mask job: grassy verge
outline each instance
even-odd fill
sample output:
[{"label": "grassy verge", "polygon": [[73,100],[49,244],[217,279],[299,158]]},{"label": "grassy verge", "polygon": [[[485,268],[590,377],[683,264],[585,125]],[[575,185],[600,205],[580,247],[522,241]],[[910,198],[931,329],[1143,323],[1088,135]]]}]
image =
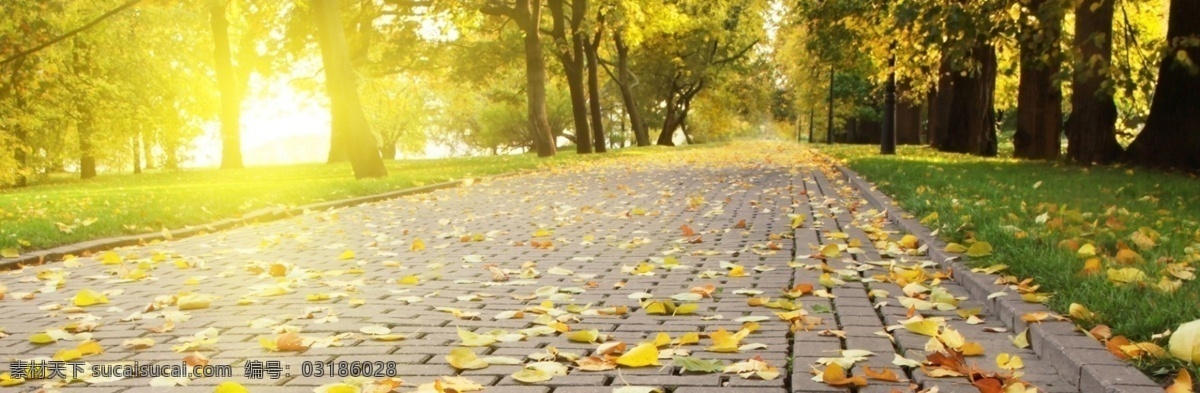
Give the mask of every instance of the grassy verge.
[{"label": "grassy verge", "polygon": [[[1123,335],[1134,341],[1150,341],[1152,336],[1200,317],[1200,284],[1187,273],[1200,263],[1200,182],[1191,176],[1124,167],[1084,167],[1054,163],[976,157],[937,152],[925,147],[901,147],[896,156],[879,156],[877,146],[820,146],[814,147],[838,159],[890,195],[907,210],[921,218],[937,212],[937,218],[926,225],[941,228],[940,235],[950,242],[988,241],[994,248],[993,255],[973,262],[982,265],[1002,263],[1010,266],[1006,273],[1031,279],[1053,295],[1046,303],[1052,309],[1065,315],[1071,303],[1080,303],[1099,315],[1095,320],[1078,322],[1087,329],[1099,323],[1110,326],[1114,335]],[[1135,361],[1139,367],[1153,376],[1166,376],[1184,365],[1173,359],[1146,359]],[[1090,274],[1085,268],[1090,260],[1100,268]],[[1089,256],[1088,244],[1095,248],[1095,256]],[[1154,341],[1166,348],[1165,338]],[[1122,278],[1134,278],[1132,282],[1120,283]]]},{"label": "grassy verge", "polygon": [[0,247],[28,251],[104,237],[150,232],[206,223],[271,206],[292,206],[365,195],[464,178],[490,175],[596,159],[598,155],[578,156],[569,151],[552,158],[541,159],[529,154],[524,155],[395,161],[386,162],[390,176],[380,179],[355,180],[348,164],[310,164],[258,167],[225,171],[212,169],[151,172],[143,174],[110,174],[86,181],[64,177],[53,177],[31,187],[0,190]]}]

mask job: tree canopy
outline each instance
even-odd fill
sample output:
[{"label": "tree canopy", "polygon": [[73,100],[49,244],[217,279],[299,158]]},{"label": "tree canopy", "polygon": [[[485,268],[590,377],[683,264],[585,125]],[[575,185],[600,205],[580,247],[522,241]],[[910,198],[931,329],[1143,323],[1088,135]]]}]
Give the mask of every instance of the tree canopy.
[{"label": "tree canopy", "polygon": [[[1186,87],[1196,83],[1197,30],[1192,3],[1176,0],[1167,5],[1146,0],[980,0],[934,1],[833,0],[786,2],[763,0],[416,0],[126,0],[46,1],[6,1],[0,33],[0,186],[20,185],[55,172],[74,172],[85,178],[104,171],[171,169],[192,163],[206,141],[218,141],[221,167],[238,168],[257,152],[243,145],[245,135],[286,134],[246,120],[243,112],[265,93],[264,84],[288,86],[288,97],[329,108],[328,162],[351,161],[358,176],[380,176],[380,160],[422,155],[431,145],[454,154],[499,154],[533,150],[546,157],[566,145],[584,154],[629,145],[700,143],[750,135],[879,144],[883,124],[894,124],[900,143],[925,143],[942,150],[995,156],[1011,141],[1016,157],[1053,160],[1061,154],[1065,137],[1067,158],[1085,164],[1123,161],[1192,170],[1200,165],[1189,158],[1197,138],[1196,98]],[[884,95],[890,80],[895,80],[896,109],[889,113]],[[1163,156],[1152,152],[1169,146],[1178,152]]]}]

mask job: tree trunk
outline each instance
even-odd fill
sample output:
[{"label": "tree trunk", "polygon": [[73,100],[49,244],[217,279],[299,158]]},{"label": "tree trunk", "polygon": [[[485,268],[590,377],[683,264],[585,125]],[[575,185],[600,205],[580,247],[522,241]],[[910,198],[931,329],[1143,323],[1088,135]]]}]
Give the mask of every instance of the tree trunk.
[{"label": "tree trunk", "polygon": [[526,75],[527,115],[536,149],[539,157],[548,157],[556,154],[556,142],[548,122],[545,104],[546,98],[546,68],[542,50],[542,44],[539,32],[539,24],[541,13],[541,0],[517,0],[513,17],[524,33],[524,52],[526,64]]},{"label": "tree trunk", "polygon": [[1143,165],[1182,169],[1193,171],[1200,169],[1200,99],[1200,47],[1181,43],[1200,35],[1200,3],[1195,0],[1171,0],[1166,43],[1175,43],[1169,55],[1162,59],[1159,68],[1158,79],[1147,122],[1141,132],[1128,149],[1129,157],[1132,162]]},{"label": "tree trunk", "polygon": [[913,104],[911,100],[907,98],[907,92],[912,88],[908,80],[898,83],[898,85],[895,127],[897,143],[899,145],[913,145],[921,143],[921,106]]},{"label": "tree trunk", "polygon": [[562,64],[568,85],[575,131],[575,138],[576,150],[578,154],[592,153],[591,139],[588,120],[588,112],[584,78],[584,51],[583,34],[580,30],[580,25],[585,14],[579,11],[586,11],[586,0],[573,0],[572,5],[572,13],[569,20],[564,10],[565,0],[549,0],[548,4],[553,22],[553,28],[550,33],[555,45],[554,52]]},{"label": "tree trunk", "polygon": [[[948,97],[942,97],[943,92],[939,91],[939,101],[946,99],[950,101],[945,114],[939,107],[939,137],[945,137],[937,143],[940,151],[967,153],[982,156],[995,156],[997,147],[994,105],[994,93],[997,68],[997,61],[994,47],[989,44],[979,44],[973,50],[971,56],[976,64],[981,64],[978,73],[968,73],[954,72],[950,74],[950,82],[953,86]],[[941,119],[945,119],[944,125]]]},{"label": "tree trunk", "polygon": [[662,129],[657,139],[656,144],[660,146],[674,146],[673,137],[674,132],[678,125],[675,118],[676,107],[675,106],[671,99],[669,99],[666,108]]},{"label": "tree trunk", "polygon": [[568,86],[571,103],[573,123],[575,130],[576,153],[581,154],[593,153],[588,118],[587,95],[585,88],[583,64],[560,55],[563,64]]},{"label": "tree trunk", "polygon": [[1047,0],[1032,0],[1027,6],[1036,18],[1031,24],[1029,18],[1023,17],[1020,35],[1020,76],[1017,100],[1017,121],[1014,139],[1014,156],[1018,158],[1053,160],[1059,156],[1061,149],[1062,117],[1062,91],[1054,79],[1060,70],[1059,38],[1062,14],[1057,5]]},{"label": "tree trunk", "polygon": [[140,144],[141,134],[140,130],[131,140],[132,153],[133,159],[133,174],[142,174],[141,153]]},{"label": "tree trunk", "polygon": [[897,144],[902,145],[914,145],[921,144],[921,106],[912,104],[910,101],[903,99],[898,99],[896,118]]},{"label": "tree trunk", "polygon": [[316,33],[321,51],[325,74],[325,85],[331,104],[332,132],[342,129],[345,154],[349,159],[357,179],[387,176],[387,171],[379,154],[374,136],[370,130],[359,100],[358,89],[342,24],[339,0],[312,0],[312,13],[316,26]]},{"label": "tree trunk", "polygon": [[1075,10],[1075,29],[1074,46],[1078,50],[1072,84],[1071,112],[1066,123],[1065,131],[1068,141],[1068,154],[1073,161],[1084,164],[1109,163],[1118,159],[1122,152],[1116,138],[1115,123],[1118,116],[1111,89],[1103,86],[1108,82],[1107,71],[1111,63],[1112,45],[1111,38],[1114,7],[1113,0],[1090,0],[1081,2]]},{"label": "tree trunk", "polygon": [[629,67],[629,47],[625,44],[620,32],[614,33],[614,41],[617,51],[617,71],[618,78],[617,82],[620,89],[624,107],[630,121],[630,126],[635,136],[637,142],[637,146],[648,146],[651,144],[648,133],[648,129],[641,116],[639,108],[636,104],[635,99],[635,95],[633,89],[636,83],[633,79],[633,75]]},{"label": "tree trunk", "polygon": [[598,154],[606,152],[606,136],[603,121],[603,115],[601,105],[599,75],[599,67],[597,49],[602,38],[603,26],[602,14],[598,19],[601,26],[597,28],[597,32],[593,38],[584,42],[586,59],[588,90],[588,99],[591,122],[591,128],[593,140],[592,146]]},{"label": "tree trunk", "polygon": [[243,168],[243,163],[240,141],[240,116],[241,96],[235,78],[229,41],[228,27],[229,23],[226,16],[226,1],[217,1],[210,4],[210,22],[214,43],[214,55],[216,76],[221,103],[219,115],[221,123],[222,155],[220,168],[225,169]]},{"label": "tree trunk", "polygon": [[814,132],[814,128],[815,104],[810,104],[810,107],[808,123],[808,136],[807,140],[809,143],[813,143]]},{"label": "tree trunk", "polygon": [[96,167],[96,163],[91,139],[93,134],[91,113],[89,108],[83,108],[81,119],[77,124],[77,132],[80,155],[80,175],[81,179],[89,179],[97,176]]},{"label": "tree trunk", "polygon": [[384,141],[380,147],[382,158],[386,160],[396,160],[397,153],[396,142],[394,141]]},{"label": "tree trunk", "polygon": [[827,123],[826,144],[833,144],[834,124],[834,97],[835,79],[834,81],[835,71],[834,66],[831,62],[829,73],[829,84],[827,104]]},{"label": "tree trunk", "polygon": [[950,77],[943,61],[939,74],[936,90],[929,93],[927,100],[929,104],[927,108],[927,142],[931,148],[939,149],[945,138],[942,134],[945,130],[944,124],[947,120],[944,115],[948,112],[953,86],[949,81]]}]

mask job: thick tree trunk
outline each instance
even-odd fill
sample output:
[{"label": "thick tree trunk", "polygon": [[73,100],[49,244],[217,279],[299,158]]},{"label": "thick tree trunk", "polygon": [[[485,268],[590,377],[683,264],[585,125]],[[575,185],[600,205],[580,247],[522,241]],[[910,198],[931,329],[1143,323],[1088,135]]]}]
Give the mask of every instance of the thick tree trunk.
[{"label": "thick tree trunk", "polygon": [[983,156],[995,156],[997,147],[994,105],[994,93],[997,68],[997,61],[994,47],[982,43],[974,48],[971,55],[974,62],[981,65],[977,73],[968,73],[954,72],[950,74],[952,87],[950,97],[942,97],[943,92],[939,91],[939,101],[946,99],[950,100],[946,113],[941,113],[943,108],[939,108],[939,137],[945,140],[938,140],[938,149],[942,151],[966,153]]},{"label": "thick tree trunk", "polygon": [[96,162],[93,151],[91,139],[92,133],[92,120],[89,112],[85,112],[82,120],[77,125],[78,140],[80,153],[80,177],[83,179],[89,179],[97,176],[96,169]]},{"label": "thick tree trunk", "polygon": [[374,135],[371,133],[360,103],[357,85],[342,24],[339,0],[312,0],[312,13],[316,26],[316,33],[321,51],[325,74],[325,87],[330,99],[332,124],[332,130],[342,129],[344,133],[345,153],[349,158],[356,178],[386,177],[387,172],[379,153]]},{"label": "thick tree trunk", "polygon": [[1052,160],[1059,156],[1061,149],[1062,117],[1062,90],[1054,79],[1060,70],[1059,38],[1062,14],[1059,7],[1047,0],[1032,0],[1027,7],[1034,12],[1035,19],[1022,18],[1020,52],[1020,77],[1017,100],[1017,121],[1014,139],[1014,156],[1020,158]]},{"label": "thick tree trunk", "polygon": [[629,67],[629,48],[624,42],[621,32],[616,32],[614,36],[614,41],[617,51],[617,80],[621,93],[623,104],[630,121],[630,125],[634,134],[638,146],[649,146],[651,143],[649,138],[648,129],[641,116],[639,108],[636,103],[633,89],[636,83]]},{"label": "thick tree trunk", "polygon": [[228,30],[228,21],[226,17],[226,1],[217,1],[210,4],[210,22],[214,43],[214,55],[216,75],[221,102],[219,116],[221,123],[222,155],[220,168],[225,169],[243,168],[243,163],[240,140],[240,118],[241,94],[237,85],[233,69]]},{"label": "thick tree trunk", "polygon": [[857,121],[855,139],[854,143],[869,144],[880,144],[882,140],[882,132],[881,134],[882,123],[878,121],[862,118]]},{"label": "thick tree trunk", "polygon": [[556,152],[556,141],[549,124],[545,106],[546,96],[546,68],[542,50],[539,21],[541,20],[541,0],[517,0],[515,7],[511,9],[511,15],[524,34],[524,55],[526,63],[526,76],[527,116],[530,123],[530,131],[539,157],[546,157],[553,156]]},{"label": "thick tree trunk", "polygon": [[[1194,171],[1200,169],[1200,47],[1179,42],[1200,36],[1200,2],[1193,0],[1172,0],[1170,4],[1167,37],[1167,43],[1176,43],[1170,54],[1161,60],[1155,92],[1146,124],[1128,150],[1130,160],[1137,164]],[[1189,60],[1187,65],[1179,60],[1185,57]]]},{"label": "thick tree trunk", "polygon": [[545,104],[546,98],[545,84],[546,80],[546,73],[544,61],[542,56],[541,41],[538,37],[535,24],[532,32],[527,31],[525,39],[525,56],[527,64],[527,86],[528,114],[531,130],[534,135],[535,146],[539,157],[547,157],[555,155],[557,147],[548,122]]},{"label": "thick tree trunk", "polygon": [[[597,153],[606,153],[606,136],[603,121],[603,115],[601,105],[599,75],[599,67],[597,50],[602,36],[603,27],[601,26],[595,36],[589,41],[585,42],[585,49],[588,84],[588,99],[593,141],[592,145]],[[601,16],[600,21],[604,21]]]},{"label": "thick tree trunk", "polygon": [[396,141],[386,141],[382,143],[380,150],[381,150],[382,158],[386,160],[395,160],[397,155]]},{"label": "thick tree trunk", "polygon": [[674,146],[673,137],[674,132],[678,125],[675,118],[677,109],[673,99],[674,95],[672,94],[668,99],[662,129],[657,139],[656,144],[660,146]]},{"label": "thick tree trunk", "polygon": [[910,101],[903,99],[898,99],[896,114],[896,130],[897,144],[902,145],[914,145],[921,144],[921,106],[912,104]]},{"label": "thick tree trunk", "polygon": [[921,106],[913,104],[906,96],[911,87],[908,81],[903,81],[898,83],[895,127],[897,144],[904,145],[921,144]]},{"label": "thick tree trunk", "polygon": [[1078,50],[1072,84],[1071,109],[1065,128],[1068,144],[1067,152],[1071,159],[1082,164],[1109,163],[1118,159],[1123,152],[1116,139],[1115,123],[1117,118],[1117,112],[1111,89],[1103,86],[1108,82],[1107,71],[1111,63],[1112,45],[1111,38],[1114,7],[1113,0],[1087,0],[1079,4],[1075,11],[1075,28],[1074,47]]},{"label": "thick tree trunk", "polygon": [[564,70],[567,81],[571,103],[573,123],[575,130],[576,153],[581,154],[593,153],[588,119],[587,94],[585,90],[583,66],[582,62],[577,62],[564,56],[559,56],[563,62]]},{"label": "thick tree trunk", "polygon": [[946,69],[944,60],[942,70],[939,71],[939,76],[936,90],[929,93],[927,100],[929,104],[927,108],[927,142],[929,146],[939,150],[946,137],[942,134],[945,130],[944,124],[949,120],[945,116],[949,111],[949,107],[953,94],[953,85],[949,82],[951,77]]}]

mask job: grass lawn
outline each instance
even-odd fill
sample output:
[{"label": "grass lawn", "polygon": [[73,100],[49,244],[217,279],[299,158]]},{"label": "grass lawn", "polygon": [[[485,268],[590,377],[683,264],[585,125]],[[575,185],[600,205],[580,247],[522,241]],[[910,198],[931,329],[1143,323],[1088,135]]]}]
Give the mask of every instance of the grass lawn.
[{"label": "grass lawn", "polygon": [[48,178],[36,185],[24,188],[0,190],[0,248],[15,248],[23,251],[40,249],[109,236],[143,233],[206,223],[271,206],[292,206],[364,195],[464,178],[490,175],[579,161],[583,158],[565,150],[554,158],[543,160],[531,154],[520,155],[418,160],[386,161],[390,176],[380,179],[354,180],[349,164],[309,164],[255,167],[238,170],[205,169],[149,172],[141,175],[123,174],[103,174],[97,178],[86,181],[64,175]]},{"label": "grass lawn", "polygon": [[[994,247],[993,255],[971,262],[979,265],[1008,264],[1007,274],[1033,279],[1045,291],[1053,294],[1046,305],[1066,316],[1070,303],[1080,303],[1099,315],[1095,321],[1079,321],[1079,325],[1107,324],[1115,335],[1124,335],[1135,341],[1151,340],[1151,336],[1200,318],[1200,282],[1190,278],[1190,271],[1200,263],[1200,183],[1193,176],[1117,166],[1084,167],[1060,163],[1032,162],[1001,158],[984,158],[937,152],[927,147],[903,146],[895,156],[878,156],[878,146],[810,145],[838,159],[876,185],[918,218],[937,212],[937,218],[926,225],[941,228],[940,234],[945,240],[967,244],[972,240],[987,241]],[[1138,367],[1158,377],[1183,365],[1176,360],[1139,360]],[[1084,273],[1089,259],[1099,262],[1098,272]],[[1117,284],[1123,276],[1136,279],[1129,283]],[[1088,243],[1094,247],[1096,256],[1088,256]],[[1166,348],[1165,338],[1155,341]]]}]

